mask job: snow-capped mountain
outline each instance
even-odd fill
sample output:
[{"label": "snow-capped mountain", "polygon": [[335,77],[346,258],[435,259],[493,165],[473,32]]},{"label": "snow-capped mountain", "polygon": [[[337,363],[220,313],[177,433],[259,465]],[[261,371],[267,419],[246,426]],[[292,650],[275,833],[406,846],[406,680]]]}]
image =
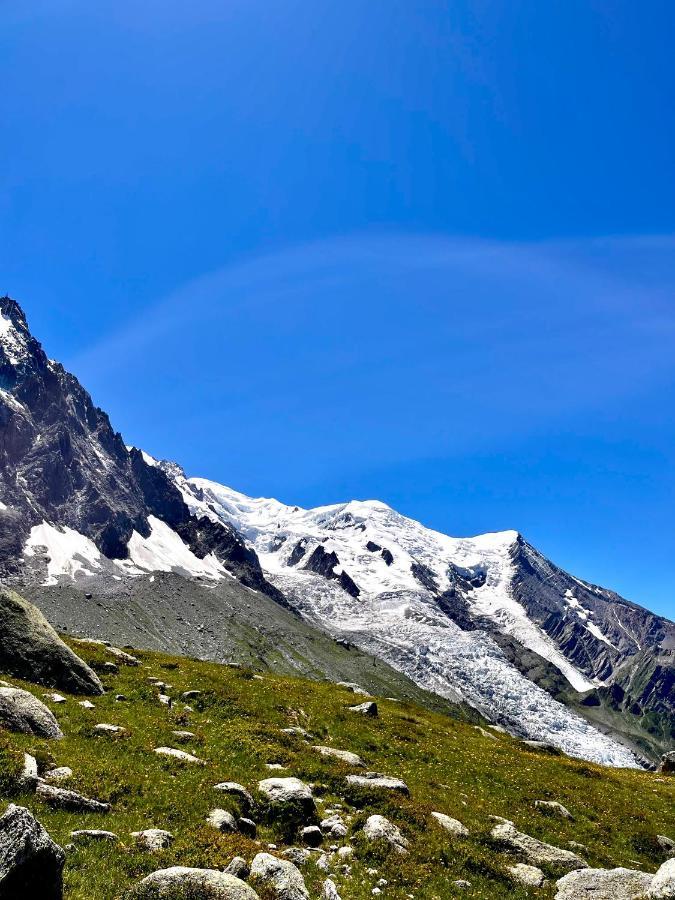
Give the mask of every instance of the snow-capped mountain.
[{"label": "snow-capped mountain", "polygon": [[[253,499],[214,482],[186,476],[177,464],[157,461],[139,449],[127,447],[81,385],[57,363],[49,360],[29,331],[24,314],[14,300],[0,298],[0,574],[10,581],[55,586],[105,579],[123,582],[162,571],[216,586],[224,582],[244,591],[247,609],[259,591],[319,629],[388,663],[424,688],[453,701],[463,701],[515,734],[550,742],[573,755],[613,765],[636,765],[633,749],[650,754],[673,746],[675,625],[605,589],[580,581],[549,562],[514,530],[458,539],[431,530],[377,501],[357,501],[305,510],[273,500]],[[286,612],[290,629],[299,620]]]}]

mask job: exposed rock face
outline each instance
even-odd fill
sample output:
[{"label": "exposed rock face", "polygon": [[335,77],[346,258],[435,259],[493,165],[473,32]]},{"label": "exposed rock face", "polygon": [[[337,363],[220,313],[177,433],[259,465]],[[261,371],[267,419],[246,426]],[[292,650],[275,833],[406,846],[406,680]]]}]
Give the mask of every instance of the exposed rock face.
[{"label": "exposed rock face", "polygon": [[173,867],[155,872],[143,879],[136,888],[135,896],[151,900],[172,899],[180,891],[191,900],[260,900],[255,891],[235,876],[215,870],[180,867]]},{"label": "exposed rock face", "polygon": [[574,853],[540,841],[516,829],[513,824],[504,822],[495,826],[491,833],[492,839],[514,851],[523,855],[531,863],[535,865],[544,865],[568,872],[575,869],[584,869],[588,867],[586,861]]},{"label": "exposed rock face", "polygon": [[60,638],[38,609],[13,591],[4,588],[0,593],[0,669],[20,678],[79,694],[100,694],[104,691],[98,676]]},{"label": "exposed rock face", "polygon": [[35,897],[41,900],[61,900],[63,893],[62,873],[65,860],[64,851],[53,842],[46,831],[26,808],[10,805],[0,819],[0,900]]},{"label": "exposed rock face", "polygon": [[0,689],[0,726],[12,731],[49,739],[61,739],[63,734],[56,719],[49,709],[39,700],[27,691],[16,688],[4,688]]},{"label": "exposed rock face", "polygon": [[671,859],[661,866],[653,878],[650,885],[647,896],[652,900],[673,900],[675,897],[675,859]]},{"label": "exposed rock face", "polygon": [[651,876],[639,871],[617,868],[612,870],[598,869],[586,869],[569,873],[557,882],[556,900],[606,900],[638,900],[644,898],[652,880]]},{"label": "exposed rock face", "polygon": [[267,853],[260,853],[253,859],[250,876],[252,884],[266,888],[278,900],[309,900],[309,895],[302,874],[292,862],[275,857]]},{"label": "exposed rock face", "polygon": [[363,834],[370,842],[383,841],[389,844],[398,852],[403,854],[407,853],[408,841],[403,835],[399,828],[384,816],[378,815],[373,815],[368,818],[363,828]]}]

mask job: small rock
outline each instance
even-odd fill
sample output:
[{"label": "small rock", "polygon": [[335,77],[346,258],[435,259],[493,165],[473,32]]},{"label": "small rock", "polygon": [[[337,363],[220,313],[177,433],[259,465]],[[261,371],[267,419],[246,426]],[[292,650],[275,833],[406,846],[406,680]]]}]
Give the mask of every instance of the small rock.
[{"label": "small rock", "polygon": [[192,764],[205,765],[205,761],[191,754],[174,748],[165,747],[154,748],[154,753],[171,758],[184,763]]},{"label": "small rock", "polygon": [[69,767],[58,767],[51,770],[45,774],[43,780],[50,784],[58,784],[71,779],[73,776],[73,770]]},{"label": "small rock", "polygon": [[54,703],[58,704],[67,703],[67,698],[60,694],[56,693],[46,694],[47,699]]},{"label": "small rock", "polygon": [[70,839],[76,843],[99,842],[116,842],[119,840],[118,835],[112,832],[103,830],[92,829],[90,830],[77,830],[70,833]]},{"label": "small rock", "polygon": [[203,691],[197,690],[189,690],[181,693],[181,699],[186,701],[194,699],[201,695]]},{"label": "small rock", "polygon": [[636,900],[643,897],[652,880],[651,876],[639,871],[617,868],[611,870],[586,868],[568,873],[556,883],[557,891],[555,895],[556,900],[604,900]]},{"label": "small rock", "polygon": [[328,878],[323,883],[321,895],[321,900],[342,900],[333,879]]},{"label": "small rock", "polygon": [[309,733],[304,728],[297,726],[292,726],[285,728],[281,729],[282,733],[292,735],[305,737],[309,737]]},{"label": "small rock", "polygon": [[223,871],[225,873],[244,881],[249,877],[250,871],[249,867],[245,859],[239,856],[235,856]]},{"label": "small rock", "polygon": [[254,839],[257,835],[257,826],[255,822],[249,818],[245,817],[240,817],[237,821],[237,826],[240,833],[252,839]]},{"label": "small rock", "polygon": [[211,869],[204,869],[181,867],[176,866],[154,872],[142,880],[135,890],[135,896],[142,900],[147,897],[153,900],[169,899],[178,895],[188,897],[192,900],[259,900],[258,895],[247,885],[235,876]]},{"label": "small rock", "polygon": [[4,688],[0,689],[0,726],[10,731],[27,734],[48,739],[63,739],[63,734],[55,717],[48,707],[29,692],[18,688]]},{"label": "small rock", "polygon": [[454,887],[460,890],[466,890],[471,888],[471,884],[469,881],[460,879],[461,880],[456,880],[452,882]]},{"label": "small rock", "polygon": [[277,763],[267,763],[265,767],[269,770],[278,771],[282,771],[280,770],[286,771],[287,767],[281,764]]},{"label": "small rock", "polygon": [[128,698],[125,695],[121,694],[117,694],[114,699],[118,702],[127,702]]},{"label": "small rock", "polygon": [[222,782],[215,785],[213,789],[233,796],[244,810],[249,811],[253,809],[254,805],[254,799],[248,790],[241,784],[234,782]]},{"label": "small rock", "polygon": [[659,845],[664,852],[668,854],[675,852],[675,841],[668,837],[664,835],[657,835],[656,839]]},{"label": "small rock", "polygon": [[174,839],[173,835],[168,831],[160,829],[147,829],[145,830],[131,833],[131,836],[135,841],[139,848],[152,852],[157,852],[169,848]]},{"label": "small rock", "polygon": [[671,859],[666,862],[658,869],[651,882],[647,895],[650,900],[672,900],[675,896],[675,859]]},{"label": "small rock", "polygon": [[469,830],[458,820],[444,814],[436,812],[432,812],[431,815],[442,828],[455,837],[464,837],[469,834]]},{"label": "small rock", "polygon": [[186,743],[192,740],[196,737],[194,733],[189,731],[183,730],[175,730],[171,733],[177,741]]},{"label": "small rock", "polygon": [[408,842],[399,829],[391,822],[386,818],[380,815],[373,815],[368,818],[363,828],[363,833],[367,840],[372,842],[382,840],[388,843],[399,853],[407,853]]},{"label": "small rock", "polygon": [[256,855],[252,862],[250,878],[252,883],[259,885],[270,891],[277,900],[309,900],[309,895],[301,873],[293,863],[285,859],[280,859],[266,853],[261,853]]},{"label": "small rock", "polygon": [[496,825],[491,832],[492,839],[525,856],[529,862],[535,865],[546,865],[566,871],[570,871],[574,869],[584,869],[588,867],[587,862],[577,855],[569,851],[542,842],[524,833],[520,832],[510,823]]},{"label": "small rock", "polygon": [[28,810],[11,804],[0,818],[0,896],[6,898],[39,898],[43,900],[62,900],[63,894],[62,872],[65,860],[65,852],[54,843],[47,832]]},{"label": "small rock", "polygon": [[311,854],[309,850],[303,848],[291,847],[284,851],[282,855],[299,868],[307,863],[311,857]]},{"label": "small rock", "polygon": [[316,826],[307,826],[300,831],[300,836],[304,842],[310,847],[319,847],[323,841],[323,835],[321,829]]},{"label": "small rock", "polygon": [[556,813],[562,817],[573,821],[573,817],[569,810],[562,804],[556,801],[551,801],[537,800],[534,805],[536,807]]},{"label": "small rock", "polygon": [[365,696],[370,696],[370,692],[369,692],[356,683],[340,681],[336,685],[350,691],[355,694]]},{"label": "small rock", "polygon": [[349,710],[355,713],[374,718],[379,716],[377,704],[373,701],[368,701],[362,704],[348,707]]},{"label": "small rock", "polygon": [[350,858],[354,852],[352,847],[348,845],[340,847],[337,851],[337,855],[342,859]]},{"label": "small rock", "polygon": [[233,832],[237,831],[237,826],[235,818],[230,812],[222,809],[212,809],[207,818],[208,824],[214,828],[223,832]]},{"label": "small rock", "polygon": [[320,753],[322,756],[335,758],[344,763],[351,766],[364,768],[365,764],[361,758],[356,754],[349,751],[346,751],[326,746],[314,746],[313,749]]},{"label": "small rock", "polygon": [[302,817],[312,822],[317,820],[316,806],[310,787],[299,779],[291,777],[284,778],[271,778],[260,781],[258,785],[258,790],[269,802],[272,807],[295,807]]},{"label": "small rock", "polygon": [[79,701],[78,705],[85,709],[90,710],[95,708],[95,704],[88,700],[83,700],[85,701]]},{"label": "small rock", "polygon": [[110,804],[88,798],[76,792],[57,787],[43,782],[39,782],[36,791],[37,796],[52,807],[69,811],[84,812],[109,812]]},{"label": "small rock", "polygon": [[320,824],[322,832],[333,838],[342,838],[346,836],[348,832],[348,830],[343,820],[337,813],[322,820]]},{"label": "small rock", "polygon": [[21,775],[18,780],[18,786],[20,790],[29,792],[35,790],[39,781],[38,765],[36,759],[30,754],[24,752],[24,763]]},{"label": "small rock", "polygon": [[100,723],[95,725],[93,729],[97,734],[112,735],[120,735],[125,733],[125,729],[117,725],[106,723]]},{"label": "small rock", "polygon": [[560,749],[549,743],[535,740],[524,740],[520,743],[528,749],[551,755],[561,756],[562,752]]},{"label": "small rock", "polygon": [[398,792],[409,795],[409,790],[407,785],[400,779],[384,775],[374,772],[367,772],[362,775],[349,775],[345,778],[349,784],[361,787],[374,788]]},{"label": "small rock", "polygon": [[539,888],[544,884],[545,876],[540,868],[522,863],[518,863],[507,868],[507,870],[514,880],[526,886],[530,887]]}]

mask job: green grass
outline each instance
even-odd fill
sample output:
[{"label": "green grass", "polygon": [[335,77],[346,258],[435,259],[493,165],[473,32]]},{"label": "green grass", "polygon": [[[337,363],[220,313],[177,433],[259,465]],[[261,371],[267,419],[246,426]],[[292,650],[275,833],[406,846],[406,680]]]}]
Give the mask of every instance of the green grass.
[{"label": "green grass", "polygon": [[[523,751],[517,742],[500,734],[495,741],[481,735],[471,724],[407,704],[378,699],[380,719],[368,719],[346,711],[359,698],[333,685],[265,674],[261,681],[247,670],[139,651],[141,667],[121,667],[118,675],[103,674],[107,695],[94,699],[97,708],[86,712],[70,695],[66,704],[51,705],[67,737],[61,742],[49,742],[22,735],[0,734],[0,795],[29,807],[61,846],[68,843],[71,829],[104,828],[120,835],[120,845],[83,845],[68,854],[65,872],[66,900],[111,900],[124,897],[141,877],[156,869],[174,865],[223,868],[236,854],[249,859],[272,841],[282,849],[290,835],[272,823],[259,825],[259,844],[240,835],[223,835],[204,824],[212,807],[237,809],[232,799],[212,789],[218,781],[238,781],[254,791],[258,780],[276,774],[294,775],[314,784],[320,810],[337,801],[354,817],[348,841],[355,849],[351,879],[336,878],[343,900],[365,900],[380,877],[389,881],[382,897],[403,900],[410,894],[423,900],[460,896],[452,881],[466,878],[473,886],[462,897],[553,897],[552,885],[536,892],[514,886],[504,871],[513,860],[491,844],[489,815],[504,816],[535,837],[565,848],[571,839],[588,846],[584,855],[592,866],[625,866],[654,872],[663,860],[655,835],[674,835],[675,779],[642,772],[606,769],[588,763]],[[36,754],[42,769],[49,765],[70,766],[75,774],[69,787],[113,805],[105,815],[57,812],[30,795],[8,796],[22,750]],[[350,769],[311,750],[301,739],[280,732],[289,725],[303,725],[318,742],[361,754],[370,769],[401,777],[410,786],[410,798],[347,788],[344,780]],[[391,818],[411,841],[407,858],[363,842],[357,827],[373,812]],[[159,703],[147,676],[155,676],[170,683],[173,698],[189,688],[203,690],[191,713],[184,713],[180,702],[170,711]],[[155,855],[137,851],[129,833],[149,827],[166,828],[176,836],[171,848]],[[459,818],[472,832],[467,840],[452,839],[429,819],[433,810]],[[189,766],[159,757],[151,751],[159,745],[178,746],[206,760],[206,767]],[[575,821],[569,822],[533,806],[536,799],[557,799],[571,810]],[[79,654],[94,665],[109,659],[102,648],[70,641]],[[310,895],[318,897],[324,876],[312,863],[303,870]],[[100,721],[123,726],[128,731],[121,737],[96,736],[92,727]],[[191,744],[176,744],[171,729],[189,729],[198,735]],[[288,766],[288,773],[271,773],[265,766],[272,761]],[[44,691],[11,678],[12,683],[42,695]],[[115,702],[116,693],[126,694],[128,702]]]}]

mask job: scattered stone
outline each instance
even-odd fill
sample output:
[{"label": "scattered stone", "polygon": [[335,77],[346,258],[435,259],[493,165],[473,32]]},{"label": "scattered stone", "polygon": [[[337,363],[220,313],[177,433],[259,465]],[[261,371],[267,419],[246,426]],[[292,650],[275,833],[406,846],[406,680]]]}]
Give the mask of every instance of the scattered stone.
[{"label": "scattered stone", "polygon": [[169,848],[174,839],[173,834],[165,830],[159,829],[147,829],[145,830],[131,833],[131,836],[135,841],[139,848],[152,852],[157,852]]},{"label": "scattered stone", "polygon": [[379,716],[377,704],[373,701],[368,701],[362,704],[348,707],[349,710],[355,713],[374,718]]},{"label": "scattered stone", "polygon": [[583,852],[588,852],[587,846],[583,844],[573,840],[569,840],[566,844],[573,849],[579,850]]},{"label": "scattered stone", "polygon": [[158,698],[160,703],[163,705],[171,707],[172,703],[172,702],[171,698],[167,695],[163,694],[159,694]]},{"label": "scattered stone", "polygon": [[311,857],[310,851],[304,848],[292,847],[284,851],[282,855],[298,867],[302,867],[308,862]]},{"label": "scattered stone", "polygon": [[657,842],[664,852],[669,854],[675,852],[675,841],[668,837],[664,835],[657,835],[656,838]]},{"label": "scattered stone", "polygon": [[238,801],[242,809],[246,811],[251,811],[254,807],[254,799],[248,790],[241,784],[234,782],[222,782],[214,785],[214,789],[232,796]]},{"label": "scattered stone", "polygon": [[181,892],[181,896],[189,897],[193,900],[260,900],[255,891],[235,876],[216,870],[181,867],[177,866],[155,872],[143,879],[136,888],[135,896],[139,898],[151,898],[157,900],[164,898],[169,900]]},{"label": "scattered stone", "polygon": [[570,871],[574,869],[585,869],[589,866],[586,861],[574,853],[540,841],[528,835],[517,830],[513,824],[509,823],[495,825],[491,833],[492,839],[514,851],[523,854],[529,862],[535,865],[545,865],[565,871]]},{"label": "scattered stone", "polygon": [[253,884],[257,884],[270,891],[277,900],[309,900],[309,895],[301,873],[293,863],[285,859],[280,859],[266,853],[259,853],[254,858],[251,867],[250,878]]},{"label": "scattered stone", "polygon": [[60,694],[56,693],[46,694],[46,698],[52,702],[58,704],[67,703],[67,698]]},{"label": "scattered stone", "polygon": [[314,746],[313,749],[320,753],[322,756],[335,758],[348,765],[365,768],[365,764],[361,758],[356,754],[349,751],[346,751],[326,746]]},{"label": "scattered stone", "polygon": [[356,683],[348,682],[340,681],[342,682],[337,682],[337,686],[345,689],[350,691],[355,694],[365,696],[371,696],[370,692],[369,692]]},{"label": "scattered stone", "polygon": [[478,731],[482,736],[486,738],[494,741],[498,740],[496,736],[492,733],[488,731],[480,726],[474,726],[474,729]]},{"label": "scattered stone", "polygon": [[556,801],[551,801],[537,800],[534,805],[539,808],[551,811],[566,819],[573,820],[573,817],[569,810],[563,805]]},{"label": "scattered stone", "polygon": [[469,830],[460,821],[449,816],[438,812],[432,812],[431,815],[440,826],[450,834],[455,837],[463,837],[468,836]]},{"label": "scattered stone", "polygon": [[120,735],[125,733],[125,729],[117,725],[106,723],[100,723],[95,725],[93,729],[97,734],[114,735]]},{"label": "scattered stone", "polygon": [[328,878],[323,883],[321,895],[321,900],[342,900],[333,879]]},{"label": "scattered stone", "polygon": [[18,786],[21,791],[31,792],[36,789],[39,779],[38,766],[36,759],[30,754],[24,752],[24,763],[23,768],[18,780]]},{"label": "scattered stone", "polygon": [[88,700],[84,700],[79,702],[79,705],[85,709],[90,710],[95,708],[95,704]]},{"label": "scattered stone", "polygon": [[216,808],[210,811],[207,819],[207,823],[214,828],[223,832],[237,832],[237,824],[233,815],[228,811]]},{"label": "scattered stone", "polygon": [[76,792],[57,787],[43,782],[39,782],[36,791],[36,795],[49,805],[55,808],[78,812],[109,812],[110,804],[88,798]]},{"label": "scattered stone", "polygon": [[172,731],[173,737],[179,742],[186,743],[196,738],[196,735],[192,732],[184,730],[176,730]]},{"label": "scattered stone", "polygon": [[540,888],[544,883],[546,877],[540,868],[522,863],[518,863],[507,868],[508,873],[512,876],[514,880],[528,887]]},{"label": "scattered stone", "polygon": [[73,776],[73,770],[69,767],[58,767],[51,770],[44,775],[43,780],[50,784],[58,784],[71,779]]},{"label": "scattered stone", "polygon": [[387,842],[399,853],[407,853],[408,842],[399,829],[391,822],[386,818],[380,815],[373,815],[368,818],[363,828],[363,833],[368,841],[372,842],[381,840]]},{"label": "scattered stone", "polygon": [[115,697],[116,702],[126,702],[129,700],[128,699],[125,695],[121,694],[117,694]]},{"label": "scattered stone", "polygon": [[671,859],[666,862],[658,869],[651,882],[647,895],[650,900],[672,900],[675,896],[675,859]]},{"label": "scattered stone", "polygon": [[309,733],[303,728],[299,726],[292,726],[285,728],[281,729],[282,733],[298,736],[305,737],[309,737]]},{"label": "scattered stone", "polygon": [[288,767],[282,765],[278,763],[267,763],[265,767],[269,770],[278,771],[286,771]]},{"label": "scattered stone", "polygon": [[189,753],[173,748],[165,747],[154,748],[154,753],[175,759],[175,760],[189,764],[206,765],[205,761]]},{"label": "scattered stone", "polygon": [[399,779],[374,772],[367,772],[362,775],[349,775],[346,779],[349,784],[364,787],[374,788],[398,792],[408,795],[410,794],[407,784]]},{"label": "scattered stone", "polygon": [[651,876],[639,871],[617,868],[611,870],[586,868],[571,872],[556,882],[556,900],[612,900],[636,900],[643,897],[652,880]]},{"label": "scattered stone", "polygon": [[63,734],[55,717],[48,707],[29,692],[18,688],[0,688],[0,726],[10,731],[27,734],[48,739],[63,739]]},{"label": "scattered stone", "polygon": [[300,835],[301,839],[310,847],[319,847],[323,841],[323,835],[321,829],[317,826],[307,826],[301,830]]},{"label": "scattered stone", "polygon": [[54,843],[47,832],[28,810],[11,804],[0,818],[0,897],[9,899],[19,897],[33,897],[42,900],[62,900],[63,894],[62,872],[65,860],[65,852]]},{"label": "scattered stone", "polygon": [[352,856],[354,851],[352,847],[348,845],[337,848],[337,855],[342,859],[348,858]]},{"label": "scattered stone", "polygon": [[100,669],[105,672],[109,674],[119,674],[119,667],[115,663],[109,662],[105,662],[100,665]]},{"label": "scattered stone", "polygon": [[202,695],[202,690],[189,690],[181,693],[181,699],[185,701],[194,699]]},{"label": "scattered stone", "polygon": [[255,822],[249,818],[245,817],[240,817],[237,821],[237,826],[240,833],[252,839],[254,839],[257,835],[257,826]]},{"label": "scattered stone", "polygon": [[239,856],[235,856],[223,871],[225,873],[244,881],[249,877],[250,869],[245,859]]},{"label": "scattered stone", "polygon": [[30,681],[73,693],[99,695],[103,693],[102,684],[94,671],[64,643],[36,606],[28,602],[12,590],[2,589],[0,593],[0,668],[4,672]]},{"label": "scattered stone", "polygon": [[70,833],[70,839],[76,843],[99,842],[109,842],[113,843],[119,840],[118,835],[112,832],[104,830],[90,829],[92,830],[75,830]]},{"label": "scattered stone", "polygon": [[258,785],[258,790],[268,801],[273,808],[295,808],[303,819],[311,823],[318,819],[315,802],[310,787],[299,779],[292,777],[284,778],[271,778],[260,781]]},{"label": "scattered stone", "polygon": [[348,830],[341,816],[337,814],[334,814],[321,821],[320,825],[323,832],[330,837],[338,839],[346,837]]},{"label": "scattered stone", "polygon": [[452,882],[454,887],[460,890],[466,890],[471,888],[471,884],[468,880],[456,880]]},{"label": "scattered stone", "polygon": [[544,741],[530,740],[522,740],[521,744],[525,747],[531,750],[551,755],[559,756],[563,755],[561,750],[553,745]]}]

